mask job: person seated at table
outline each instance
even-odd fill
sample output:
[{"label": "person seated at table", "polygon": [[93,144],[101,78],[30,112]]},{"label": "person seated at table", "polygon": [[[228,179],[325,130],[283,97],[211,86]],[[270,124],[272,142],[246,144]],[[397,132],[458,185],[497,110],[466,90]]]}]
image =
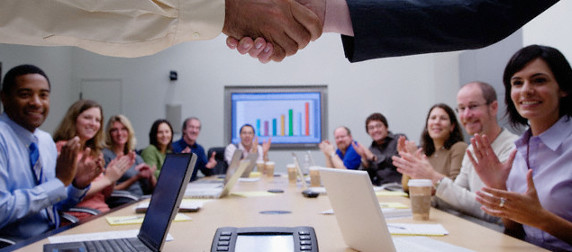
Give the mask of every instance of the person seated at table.
[{"label": "person seated at table", "polygon": [[172,153],[173,129],[169,121],[165,119],[158,119],[153,123],[149,133],[149,141],[150,145],[143,149],[141,155],[145,163],[152,167],[156,167],[154,174],[157,179],[158,177],[167,153]]},{"label": "person seated at table", "polygon": [[[111,117],[108,121],[105,132],[105,143],[107,147],[103,149],[103,155],[105,163],[108,164],[114,159],[121,155],[126,155],[134,151],[136,144],[135,134],[131,124],[127,117],[123,115],[116,115]],[[129,191],[133,196],[140,197],[146,194],[151,194],[155,186],[157,181],[154,175],[155,167],[147,165],[139,155],[135,154],[135,162],[116,182],[114,190],[122,190]],[[118,202],[114,205],[121,204]]]},{"label": "person seated at table", "polygon": [[[54,133],[54,137],[59,155],[61,152],[61,148],[66,144],[67,140],[77,136],[79,140],[82,150],[86,150],[89,156],[78,155],[78,159],[94,160],[95,162],[105,166],[102,153],[103,146],[104,146],[101,122],[103,118],[103,112],[101,106],[93,100],[79,100],[70,106],[66,114]],[[107,165],[105,169],[92,183],[85,197],[77,206],[95,209],[103,213],[110,210],[105,200],[111,193],[117,180],[121,177],[126,170],[133,165],[135,157],[134,152],[127,155],[122,155],[113,160]],[[82,220],[90,216],[90,214],[81,212],[71,212],[71,214]]]},{"label": "person seated at table", "polygon": [[236,149],[239,149],[243,151],[242,159],[246,158],[250,153],[258,153],[257,161],[269,161],[268,152],[270,148],[271,144],[271,138],[259,145],[258,141],[258,137],[255,137],[255,131],[253,126],[249,124],[245,124],[241,126],[239,131],[240,135],[240,143],[236,144],[231,143],[225,147],[224,157],[225,161],[230,165],[233,155]]},{"label": "person seated at table", "polygon": [[[456,178],[460,171],[462,161],[467,145],[463,140],[463,136],[458,122],[455,113],[447,104],[439,103],[431,107],[426,119],[426,124],[421,136],[421,147],[417,153],[425,156],[428,162],[414,164],[416,165],[430,165],[435,171],[448,177],[453,180]],[[410,144],[415,145],[411,141],[405,140],[404,136],[399,138],[398,145],[398,150],[405,151],[406,146]],[[403,174],[402,185],[404,191],[408,191],[407,183],[410,177]]]},{"label": "person seated at table", "polygon": [[356,144],[355,148],[361,157],[361,170],[366,170],[369,174],[373,185],[380,185],[390,183],[401,183],[402,175],[398,172],[391,159],[393,155],[397,155],[397,144],[400,136],[406,136],[403,134],[393,134],[389,129],[386,117],[380,113],[373,113],[366,118],[365,125],[366,132],[371,136],[372,142],[369,148],[366,148],[360,144]]},{"label": "person seated at table", "polygon": [[64,211],[80,202],[87,191],[92,180],[101,173],[103,166],[99,166],[92,162],[82,162],[76,163],[76,158],[80,150],[79,137],[71,138],[61,150],[62,155],[58,157],[56,146],[50,134],[39,128],[48,116],[50,105],[51,84],[45,72],[36,66],[30,65],[19,65],[9,70],[3,79],[0,95],[4,111],[0,116],[0,236],[16,242],[43,234],[60,226],[58,211]]},{"label": "person seated at table", "polygon": [[197,155],[197,160],[190,180],[193,181],[198,178],[198,170],[205,176],[209,176],[213,174],[212,169],[216,166],[216,162],[215,157],[216,153],[213,152],[209,159],[206,155],[203,146],[197,143],[197,140],[200,133],[201,128],[201,124],[200,120],[196,117],[188,117],[184,122],[182,128],[182,135],[181,139],[177,141],[172,143],[173,153],[193,153]]},{"label": "person seated at table", "polygon": [[572,68],[562,53],[555,48],[536,45],[530,45],[519,50],[511,57],[504,71],[503,78],[508,117],[511,124],[517,128],[528,125],[528,128],[516,142],[516,149],[505,163],[501,163],[492,150],[489,135],[475,135],[470,144],[476,146],[473,154],[469,157],[480,177],[487,186],[477,193],[477,200],[481,203],[484,211],[495,216],[502,217],[507,233],[523,237],[527,241],[552,251],[572,251],[572,185]]},{"label": "person seated at table", "polygon": [[344,126],[340,126],[334,130],[334,136],[337,149],[327,140],[322,141],[319,145],[320,149],[325,156],[326,163],[326,167],[330,167],[340,169],[348,169],[355,170],[359,168],[360,162],[360,155],[356,151],[352,145],[352,144],[357,143],[353,140],[350,129]]},{"label": "person seated at table", "polygon": [[[442,209],[487,227],[497,230],[501,229],[499,218],[488,214],[480,208],[481,204],[476,201],[476,194],[484,185],[468,158],[467,153],[473,152],[474,145],[470,145],[464,155],[460,172],[454,180],[438,172],[431,165],[421,165],[428,163],[426,159],[418,156],[413,152],[400,151],[399,156],[393,156],[393,161],[400,172],[409,176],[414,179],[431,179],[435,189],[435,194],[438,207]],[[508,159],[510,153],[514,148],[513,142],[518,137],[500,126],[497,120],[498,104],[496,92],[491,85],[483,82],[471,82],[462,86],[457,95],[457,110],[460,122],[468,134],[484,134],[491,136],[494,153],[500,156],[503,161]]]}]

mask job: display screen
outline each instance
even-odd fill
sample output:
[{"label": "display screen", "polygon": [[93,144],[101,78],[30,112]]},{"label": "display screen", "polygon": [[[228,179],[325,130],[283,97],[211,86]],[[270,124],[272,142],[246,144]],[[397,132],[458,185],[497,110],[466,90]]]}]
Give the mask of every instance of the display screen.
[{"label": "display screen", "polygon": [[272,137],[272,147],[315,147],[321,142],[324,131],[325,96],[325,87],[319,88],[304,87],[298,91],[291,87],[287,89],[273,88],[261,90],[236,90],[228,92],[230,116],[230,142],[237,144],[240,140],[240,128],[246,124],[252,125],[260,143]]},{"label": "display screen", "polygon": [[287,235],[283,234],[277,235],[243,235],[239,234],[236,241],[235,248],[235,252],[265,252],[269,251],[276,252],[294,252],[294,240],[293,235]]}]

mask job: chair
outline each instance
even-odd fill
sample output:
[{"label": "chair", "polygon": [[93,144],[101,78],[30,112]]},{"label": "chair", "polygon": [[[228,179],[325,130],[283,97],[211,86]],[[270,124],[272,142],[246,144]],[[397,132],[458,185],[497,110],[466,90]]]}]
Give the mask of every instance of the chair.
[{"label": "chair", "polygon": [[207,153],[208,153],[207,157],[209,158],[211,157],[213,152],[216,152],[215,157],[215,159],[217,162],[216,166],[212,169],[212,174],[210,175],[226,174],[227,169],[228,165],[224,159],[224,157],[225,147],[213,147],[209,149]]},{"label": "chair", "polygon": [[108,199],[106,199],[106,202],[110,209],[120,206],[124,204],[139,200],[139,198],[128,191],[122,190],[114,190]]}]

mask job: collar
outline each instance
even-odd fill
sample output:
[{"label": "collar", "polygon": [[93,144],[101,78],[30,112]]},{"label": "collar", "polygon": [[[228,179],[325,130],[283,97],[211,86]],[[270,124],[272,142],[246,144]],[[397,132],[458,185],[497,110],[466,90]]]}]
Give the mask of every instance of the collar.
[{"label": "collar", "polygon": [[18,139],[27,147],[33,142],[38,143],[38,137],[35,135],[38,133],[38,129],[35,129],[34,132],[31,132],[15,122],[5,113],[0,114],[0,121],[2,121],[6,123],[9,127],[11,127],[15,134]]},{"label": "collar", "polygon": [[515,143],[518,146],[522,146],[528,144],[529,140],[537,138],[547,146],[547,147],[553,151],[557,150],[566,138],[567,139],[572,133],[572,117],[566,116],[562,116],[557,122],[544,132],[537,136],[532,136],[531,129],[527,129],[524,133]]},{"label": "collar", "polygon": [[385,145],[392,140],[395,139],[396,136],[390,131],[388,131],[388,133],[386,137],[384,139],[383,143],[379,145],[379,144],[376,143],[378,142],[372,141],[372,146],[381,146]]}]

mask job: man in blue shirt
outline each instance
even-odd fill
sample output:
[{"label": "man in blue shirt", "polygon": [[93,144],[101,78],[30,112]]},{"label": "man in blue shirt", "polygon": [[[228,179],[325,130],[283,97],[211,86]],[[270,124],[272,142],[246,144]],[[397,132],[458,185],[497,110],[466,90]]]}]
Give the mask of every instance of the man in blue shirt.
[{"label": "man in blue shirt", "polygon": [[182,135],[181,139],[177,141],[172,143],[173,151],[175,153],[195,153],[197,156],[196,168],[193,172],[191,177],[191,181],[196,180],[197,178],[197,170],[199,170],[206,176],[213,174],[211,169],[215,167],[216,163],[215,157],[216,153],[214,151],[211,156],[208,160],[204,149],[200,144],[197,143],[197,139],[199,135],[201,127],[201,121],[196,117],[190,117],[184,120],[182,131]]},{"label": "man in blue shirt", "polygon": [[53,138],[49,134],[37,128],[42,125],[48,114],[50,102],[50,84],[47,76],[41,69],[30,65],[23,65],[12,68],[5,76],[0,95],[5,112],[0,115],[0,236],[17,241],[32,237],[58,227],[59,223],[58,211],[74,206],[81,200],[89,188],[92,179],[102,172],[102,167],[94,163],[80,162],[76,161],[80,149],[79,138],[71,139],[62,149],[59,158]]},{"label": "man in blue shirt", "polygon": [[350,129],[342,125],[342,127],[335,128],[334,133],[335,141],[338,148],[336,151],[334,147],[328,140],[322,142],[319,146],[321,150],[324,154],[326,158],[326,166],[335,168],[344,169],[349,169],[356,170],[360,165],[361,161],[361,157],[354,149],[352,145],[353,140]]}]

